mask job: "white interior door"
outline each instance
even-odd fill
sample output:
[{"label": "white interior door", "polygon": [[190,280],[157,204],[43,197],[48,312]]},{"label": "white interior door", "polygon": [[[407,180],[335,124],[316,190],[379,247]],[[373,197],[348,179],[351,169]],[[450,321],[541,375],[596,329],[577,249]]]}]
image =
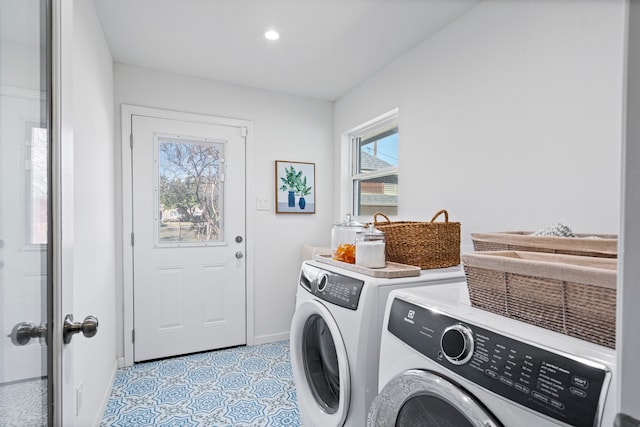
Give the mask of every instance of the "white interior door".
[{"label": "white interior door", "polygon": [[[19,410],[29,409],[20,403],[20,399],[12,400],[11,395],[24,394],[41,403],[33,412],[30,422],[47,424],[47,409],[48,347],[44,339],[48,322],[48,275],[47,262],[49,254],[48,245],[48,188],[48,138],[46,126],[39,118],[42,100],[39,92],[11,91],[5,87],[0,96],[1,127],[0,144],[0,289],[2,338],[0,348],[0,419],[17,422],[22,420]],[[42,339],[29,339],[24,333],[42,327]]]},{"label": "white interior door", "polygon": [[245,202],[245,128],[132,115],[132,186],[133,230],[134,362],[246,344]]},{"label": "white interior door", "polygon": [[[47,24],[50,16],[45,2],[38,0],[14,2],[0,0],[0,61],[2,68],[0,75],[0,334],[0,425],[48,425],[52,423],[52,373],[53,355],[51,341],[52,299],[51,242],[50,190],[50,130],[49,126],[50,100],[46,79],[49,75],[48,46],[40,41],[48,39]],[[26,21],[37,25],[24,25]]]}]

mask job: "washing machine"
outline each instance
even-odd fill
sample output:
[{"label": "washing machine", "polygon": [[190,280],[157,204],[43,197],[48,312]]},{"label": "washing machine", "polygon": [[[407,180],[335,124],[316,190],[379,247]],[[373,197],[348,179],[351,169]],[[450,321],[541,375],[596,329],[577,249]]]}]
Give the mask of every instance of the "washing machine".
[{"label": "washing machine", "polygon": [[420,276],[388,279],[373,277],[317,261],[310,260],[302,264],[296,296],[296,306],[292,321],[290,335],[291,361],[301,419],[304,426],[330,427],[335,426],[353,426],[362,427],[366,424],[367,412],[377,392],[378,382],[378,358],[383,316],[388,294],[395,289],[459,282],[465,275],[461,267],[422,271]]},{"label": "washing machine", "polygon": [[481,427],[612,426],[615,418],[615,350],[471,307],[465,281],[456,285],[436,286],[391,292],[385,312],[380,352],[379,394],[374,400],[368,416],[368,426],[384,427],[391,426],[468,426]]}]

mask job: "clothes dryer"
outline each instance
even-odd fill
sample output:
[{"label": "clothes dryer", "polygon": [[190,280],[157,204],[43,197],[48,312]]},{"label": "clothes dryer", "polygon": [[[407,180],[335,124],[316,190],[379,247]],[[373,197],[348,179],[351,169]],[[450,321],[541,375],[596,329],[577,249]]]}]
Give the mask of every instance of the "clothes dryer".
[{"label": "clothes dryer", "polygon": [[615,350],[471,307],[465,281],[457,285],[439,286],[394,291],[390,293],[385,314],[380,353],[379,395],[375,398],[369,414],[368,425],[377,427],[398,426],[457,426],[490,427],[612,426],[615,418]]},{"label": "clothes dryer", "polygon": [[377,393],[378,381],[378,358],[383,315],[388,294],[394,289],[459,282],[464,276],[463,268],[459,267],[422,271],[420,276],[390,279],[376,278],[316,261],[307,261],[302,264],[296,298],[296,307],[291,326],[290,337],[291,359],[301,419],[305,427],[357,426],[362,427],[366,424],[367,411]]}]

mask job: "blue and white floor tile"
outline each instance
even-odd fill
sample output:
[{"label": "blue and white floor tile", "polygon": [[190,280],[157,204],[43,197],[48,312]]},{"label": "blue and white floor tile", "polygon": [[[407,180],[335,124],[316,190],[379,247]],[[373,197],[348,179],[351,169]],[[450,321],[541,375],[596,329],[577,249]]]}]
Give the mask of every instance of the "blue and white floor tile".
[{"label": "blue and white floor tile", "polygon": [[139,364],[118,371],[101,426],[173,426],[300,426],[294,381],[290,361],[288,340],[275,343],[228,349]]}]

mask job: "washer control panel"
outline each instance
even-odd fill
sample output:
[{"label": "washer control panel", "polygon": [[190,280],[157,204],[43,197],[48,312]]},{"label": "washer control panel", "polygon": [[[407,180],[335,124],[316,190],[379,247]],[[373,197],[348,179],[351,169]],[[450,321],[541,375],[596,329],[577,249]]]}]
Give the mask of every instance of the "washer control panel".
[{"label": "washer control panel", "polygon": [[606,393],[610,372],[604,365],[578,358],[571,357],[531,345],[474,325],[467,324],[437,311],[394,298],[387,327],[390,332],[407,344],[441,366],[488,390],[529,409],[573,426],[590,426],[599,425],[601,414],[600,406],[601,394]]},{"label": "washer control panel", "polygon": [[300,277],[300,285],[315,296],[330,303],[352,310],[357,310],[361,293],[365,283],[364,281],[306,264],[303,264]]}]

